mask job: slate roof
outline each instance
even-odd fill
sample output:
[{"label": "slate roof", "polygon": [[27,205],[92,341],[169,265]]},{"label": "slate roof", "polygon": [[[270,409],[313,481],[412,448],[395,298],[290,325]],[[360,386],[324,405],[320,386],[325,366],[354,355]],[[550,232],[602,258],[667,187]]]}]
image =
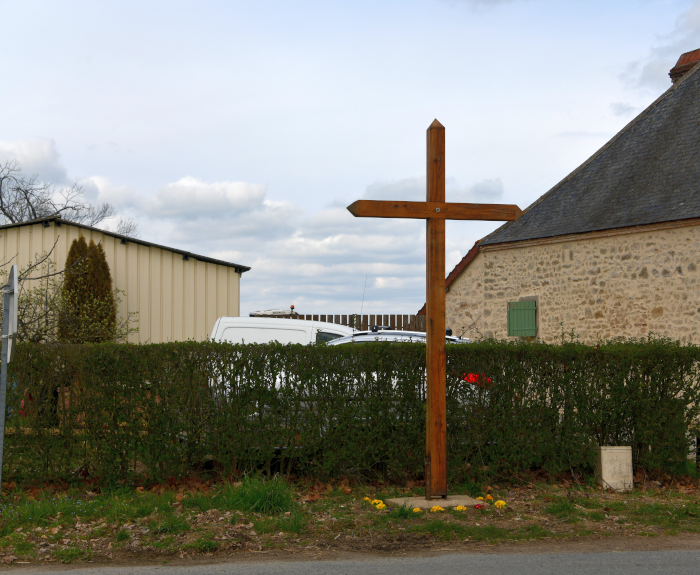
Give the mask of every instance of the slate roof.
[{"label": "slate roof", "polygon": [[519,219],[505,224],[481,241],[481,245],[497,244],[686,219],[700,217],[700,63],[678,81],[593,156],[529,207]]}]

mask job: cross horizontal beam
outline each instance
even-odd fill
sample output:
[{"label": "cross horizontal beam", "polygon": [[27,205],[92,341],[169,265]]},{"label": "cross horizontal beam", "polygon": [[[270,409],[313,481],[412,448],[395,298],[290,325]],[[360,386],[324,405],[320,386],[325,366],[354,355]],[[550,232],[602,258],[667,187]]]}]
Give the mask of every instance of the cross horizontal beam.
[{"label": "cross horizontal beam", "polygon": [[362,217],[429,219],[508,221],[516,220],[523,213],[517,205],[432,202],[393,201],[357,200],[347,208],[354,217]]}]

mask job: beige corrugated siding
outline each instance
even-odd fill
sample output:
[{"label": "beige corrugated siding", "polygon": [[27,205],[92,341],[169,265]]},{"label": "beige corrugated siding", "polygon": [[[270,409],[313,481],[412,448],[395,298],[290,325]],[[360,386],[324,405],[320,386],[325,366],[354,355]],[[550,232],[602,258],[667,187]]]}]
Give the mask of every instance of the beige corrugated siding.
[{"label": "beige corrugated siding", "polygon": [[115,287],[126,293],[119,305],[119,314],[122,319],[129,312],[138,312],[137,333],[130,336],[129,341],[135,343],[154,343],[192,339],[203,340],[209,337],[217,318],[223,316],[238,316],[240,312],[240,274],[235,268],[210,262],[204,262],[191,257],[186,261],[181,254],[158,247],[128,242],[124,244],[119,239],[96,230],[83,228],[63,222],[59,227],[52,220],[46,228],[43,222],[0,229],[1,261],[16,263],[21,270],[35,260],[37,255],[48,253],[56,243],[51,259],[57,264],[57,269],[63,269],[71,242],[82,234],[88,242],[102,243]]}]

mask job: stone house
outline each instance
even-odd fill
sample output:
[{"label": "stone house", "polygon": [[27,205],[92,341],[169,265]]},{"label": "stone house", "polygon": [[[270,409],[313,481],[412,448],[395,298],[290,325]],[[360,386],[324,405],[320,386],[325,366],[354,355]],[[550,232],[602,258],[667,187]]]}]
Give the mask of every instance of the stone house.
[{"label": "stone house", "polygon": [[[239,264],[218,260],[64,220],[56,216],[0,226],[0,262],[17,264],[20,270],[44,254],[48,254],[58,270],[62,270],[72,241],[81,235],[102,245],[115,287],[123,292],[118,311],[119,317],[125,318],[129,312],[137,312],[135,326],[139,331],[128,336],[131,343],[156,343],[189,340],[205,340],[210,336],[215,322],[220,316],[238,316],[240,312],[240,276],[251,268]],[[28,288],[32,289],[34,282],[30,281]]]},{"label": "stone house", "polygon": [[669,89],[583,164],[530,206],[518,220],[509,222],[478,242],[446,278],[446,322],[457,334],[467,328],[467,336],[505,337],[535,337],[551,342],[572,331],[584,342],[617,337],[644,337],[652,333],[689,343],[700,343],[700,49],[683,55],[670,73],[673,83]]}]

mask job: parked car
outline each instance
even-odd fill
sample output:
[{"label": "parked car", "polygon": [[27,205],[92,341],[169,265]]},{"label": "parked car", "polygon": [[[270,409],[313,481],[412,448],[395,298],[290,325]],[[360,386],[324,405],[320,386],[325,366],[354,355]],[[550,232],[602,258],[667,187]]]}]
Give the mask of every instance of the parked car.
[{"label": "parked car", "polygon": [[[426,332],[394,330],[383,328],[379,326],[373,326],[372,330],[366,331],[357,331],[349,335],[329,341],[327,345],[341,345],[349,343],[363,343],[379,341],[403,343],[426,343]],[[446,343],[453,343],[462,344],[471,342],[468,338],[455,337],[451,335],[451,330],[447,330]]]},{"label": "parked car", "polygon": [[246,343],[268,343],[274,341],[284,344],[295,343],[300,344],[325,343],[353,334],[353,329],[349,327],[326,322],[290,319],[283,318],[247,317],[221,317],[216,322],[212,332],[211,339],[217,342]]}]

